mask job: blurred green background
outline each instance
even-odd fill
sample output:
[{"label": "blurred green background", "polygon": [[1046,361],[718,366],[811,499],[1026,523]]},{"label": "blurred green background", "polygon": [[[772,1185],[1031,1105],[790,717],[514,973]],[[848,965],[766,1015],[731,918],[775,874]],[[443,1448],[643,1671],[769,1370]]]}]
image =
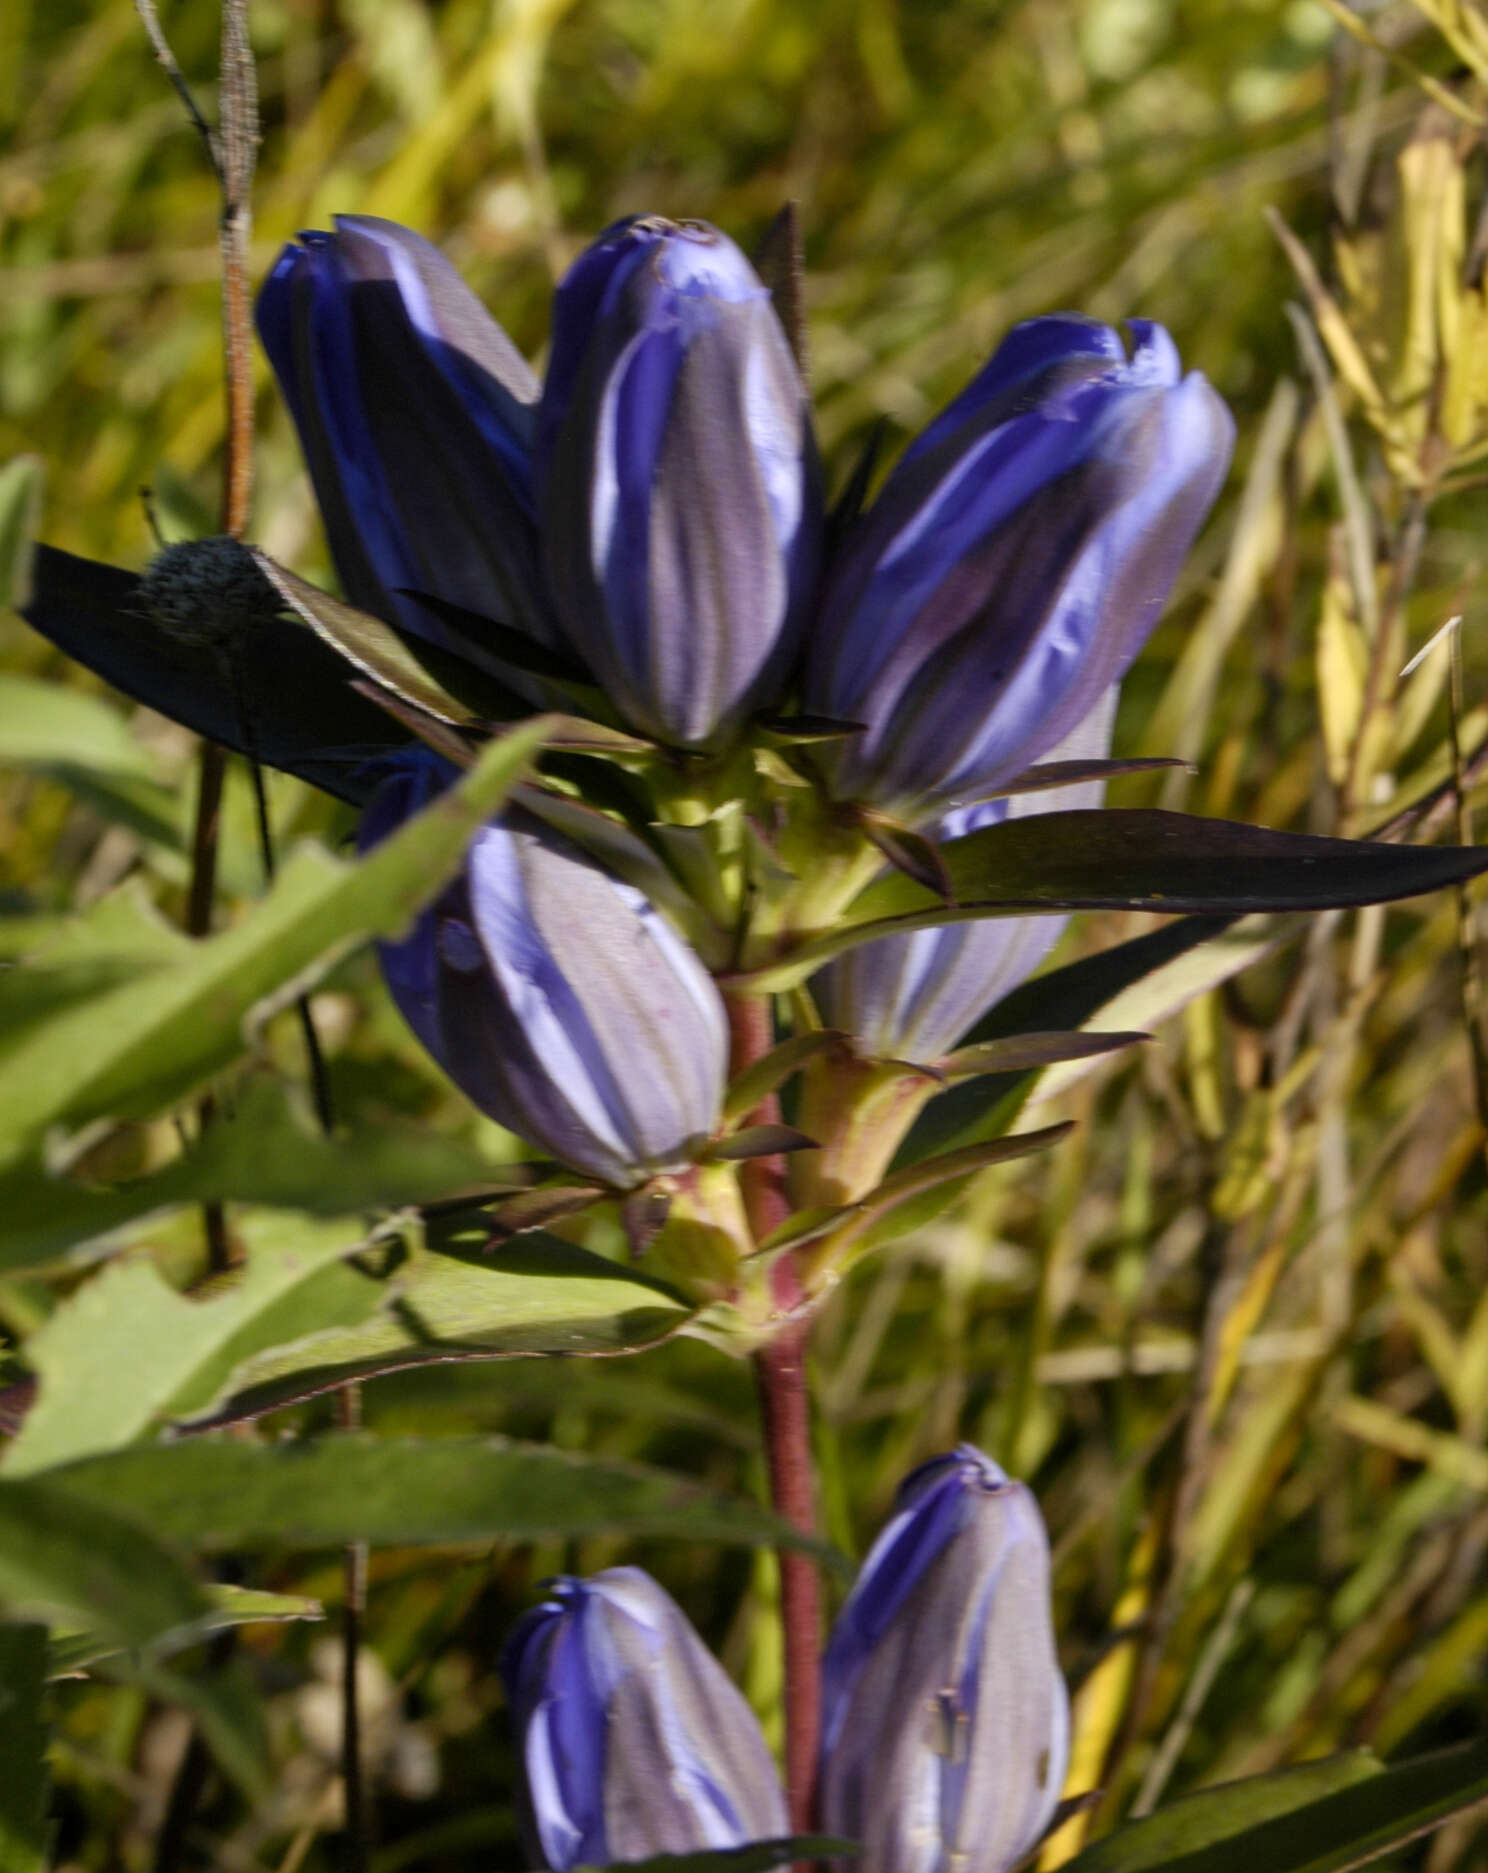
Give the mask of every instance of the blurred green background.
[{"label": "blurred green background", "polygon": [[[1378,740],[1350,773],[1369,620],[1339,516],[1352,512],[1387,626],[1407,651],[1462,614],[1467,708],[1484,689],[1480,536],[1488,505],[1466,454],[1441,495],[1415,472],[1438,413],[1412,376],[1424,329],[1410,282],[1467,278],[1459,323],[1433,313],[1425,380],[1477,383],[1480,302],[1467,252],[1481,181],[1482,88],[1453,7],[1371,9],[1368,50],[1317,0],[1034,0],[1015,5],[871,0],[257,0],[251,12],[265,114],[252,253],[260,277],[285,239],[339,211],[390,215],[436,238],[528,354],[540,359],[552,281],[594,231],[635,210],[713,219],[749,248],[788,197],[802,205],[819,435],[836,481],[880,416],[897,446],[967,378],[1011,321],[1054,309],[1159,319],[1234,405],[1241,435],[1232,485],[1123,701],[1120,749],[1192,756],[1199,772],[1127,782],[1120,796],[1326,831],[1370,827],[1445,774],[1444,659],[1373,699]],[[1042,1109],[1083,1121],[1056,1154],[984,1175],[962,1209],[857,1273],[827,1311],[816,1343],[820,1470],[829,1533],[858,1554],[909,1464],[966,1435],[1035,1483],[1052,1529],[1064,1658],[1077,1692],[1077,1785],[1109,1792],[1077,1834],[1186,1788],[1358,1743],[1423,1750],[1488,1726],[1488,1255],[1483,1122],[1462,1006],[1457,904],[1445,898],[1325,920]],[[45,463],[43,539],[135,567],[151,552],[142,487],[169,539],[215,530],[222,436],[214,184],[128,0],[6,0],[0,11],[0,462],[26,452]],[[779,1731],[773,1564],[699,1543],[374,1552],[366,1672],[375,1725],[376,1868],[520,1866],[494,1649],[544,1573],[639,1558],[673,1589]],[[368,1425],[434,1435],[487,1427],[665,1465],[743,1491],[761,1481],[748,1369],[685,1341],[632,1359],[435,1368],[368,1388]],[[190,740],[143,711],[123,710],[155,790],[129,807],[60,779],[0,702],[0,908],[11,918],[83,907],[132,875],[177,916],[190,792]],[[254,1810],[209,1773],[186,1863],[236,1868],[332,1865],[335,1711],[325,1627],[250,1627],[235,1664],[268,1716],[275,1791]],[[87,1868],[149,1867],[190,1724],[168,1696],[79,1678],[56,1688],[58,1861]],[[342,1114],[488,1135],[403,1033],[363,956],[316,997]],[[291,427],[262,362],[255,538],[311,579],[331,576]],[[1275,207],[1304,241],[1386,392],[1394,444],[1338,365],[1309,372],[1284,307],[1301,294],[1265,210]],[[218,23],[210,0],[180,0],[161,18],[210,116]],[[224,918],[259,890],[246,788],[232,784],[223,850]],[[18,1348],[76,1284],[77,1274],[0,1283],[0,1327]],[[5,671],[103,693],[11,616],[0,624]],[[197,1218],[185,1211],[131,1239],[183,1286],[200,1270]],[[277,834],[345,837],[339,814],[293,781],[273,784]],[[1411,1851],[1428,1873],[1483,1866],[1488,1834],[1468,1819]],[[337,1600],[339,1562],[283,1555],[253,1584]],[[167,1124],[114,1137],[100,1176],[148,1167],[175,1149]],[[1083,919],[1062,955],[1133,933],[1138,918]],[[289,1026],[268,1035],[268,1064],[293,1081],[301,1066]],[[1351,437],[1342,462],[1322,385]]]}]

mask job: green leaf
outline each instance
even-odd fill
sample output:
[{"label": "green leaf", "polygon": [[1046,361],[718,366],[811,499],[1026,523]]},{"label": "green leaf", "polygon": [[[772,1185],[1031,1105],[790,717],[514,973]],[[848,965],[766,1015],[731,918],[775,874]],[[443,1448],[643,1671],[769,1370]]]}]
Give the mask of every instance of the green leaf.
[{"label": "green leaf", "polygon": [[[210,1437],[139,1447],[81,1461],[49,1474],[45,1488],[90,1515],[98,1504],[121,1505],[160,1534],[197,1549],[260,1551],[266,1548],[339,1546],[358,1539],[381,1545],[449,1544],[531,1540],[605,1533],[676,1537],[690,1541],[793,1546],[824,1554],[823,1548],[765,1511],[663,1471],[495,1438],[385,1439],[354,1433],[298,1443],[253,1444]],[[40,1489],[42,1484],[0,1484],[0,1508],[8,1491]]]},{"label": "green leaf", "polygon": [[42,462],[36,455],[22,455],[11,459],[0,471],[0,606],[19,608],[29,601],[31,586],[31,546],[40,509],[42,486]]},{"label": "green leaf", "polygon": [[50,1830],[46,1819],[49,1785],[46,1757],[49,1735],[42,1709],[46,1681],[47,1633],[41,1625],[0,1624],[0,1873],[41,1873],[47,1861]]},{"label": "green leaf", "polygon": [[1236,1791],[1249,1788],[1265,1808],[1264,1779],[1235,1786],[1225,1794],[1233,1824],[1227,1832],[1209,1834],[1199,1843],[1164,1851],[1161,1859],[1117,1857],[1125,1830],[1087,1850],[1070,1863],[1071,1873],[1133,1873],[1134,1869],[1160,1865],[1169,1873],[1331,1873],[1346,1873],[1430,1832],[1459,1813],[1488,1798],[1488,1738],[1369,1774],[1367,1769],[1332,1792],[1264,1820],[1242,1814]]},{"label": "green leaf", "polygon": [[1407,846],[1316,837],[1150,809],[1104,809],[1010,818],[940,847],[954,902],[949,905],[899,872],[881,876],[860,893],[840,926],[808,936],[778,961],[743,972],[734,980],[756,989],[790,987],[833,956],[862,942],[963,920],[1020,912],[1111,908],[1213,914],[1320,909],[1392,900],[1438,889],[1488,870],[1488,848]]},{"label": "green leaf", "polygon": [[710,1145],[703,1155],[704,1161],[740,1161],[803,1150],[819,1148],[818,1141],[795,1127],[783,1124],[761,1124],[736,1131]]},{"label": "green leaf", "polygon": [[[1234,976],[1291,937],[1302,927],[1302,919],[1247,919],[1188,917],[1032,979],[995,1007],[966,1037],[971,1045],[1057,1026],[1076,1027],[1099,1016],[1103,1026],[1152,1030],[1192,999]],[[1051,1095],[1083,1070],[1074,1064],[1054,1067],[1035,1080],[1019,1072],[953,1088],[935,1098],[918,1119],[896,1162],[902,1164],[1006,1131],[1035,1087]]]},{"label": "green leaf", "polygon": [[24,1356],[40,1381],[37,1399],[5,1456],[3,1474],[8,1479],[26,1476],[84,1454],[122,1447],[166,1420],[177,1401],[199,1396],[204,1386],[220,1382],[225,1353],[240,1345],[245,1331],[264,1314],[283,1319],[285,1302],[304,1301],[302,1291],[322,1269],[339,1264],[349,1250],[343,1227],[300,1225],[292,1242],[276,1250],[260,1248],[222,1294],[194,1301],[172,1290],[149,1260],[115,1262],[77,1289],[27,1342]]},{"label": "green leaf", "polygon": [[836,1837],[820,1835],[804,1835],[753,1842],[736,1848],[706,1850],[685,1854],[661,1854],[637,1861],[615,1863],[608,1869],[582,1869],[582,1873],[636,1873],[769,1873],[769,1869],[794,1861],[815,1861],[855,1856],[860,1850],[856,1843]]},{"label": "green leaf", "polygon": [[[318,1621],[326,1617],[321,1602],[303,1595],[288,1595],[245,1588],[226,1583],[211,1583],[204,1589],[212,1608],[183,1638],[189,1644],[209,1633],[252,1624]],[[119,1643],[90,1630],[53,1631],[48,1656],[47,1677],[57,1679],[78,1675],[102,1660],[119,1654]]]},{"label": "green leaf", "polygon": [[1027,1033],[963,1046],[937,1063],[937,1070],[951,1081],[991,1074],[1031,1072],[1054,1063],[1091,1059],[1151,1039],[1146,1032],[1108,1031],[1088,1033],[1052,1031]]},{"label": "green leaf", "polygon": [[134,878],[99,900],[80,916],[60,918],[17,918],[0,921],[0,955],[23,966],[0,969],[0,1050],[8,1048],[17,1035],[71,1006],[176,963],[193,954],[190,939],[160,914],[141,879]]},{"label": "green leaf", "polygon": [[143,749],[134,741],[121,715],[102,699],[62,685],[14,676],[0,676],[0,765],[22,769],[54,779],[107,818],[118,821],[153,843],[177,849],[182,845],[176,794],[153,778],[152,767]]},{"label": "green leaf", "polygon": [[1195,1792],[1115,1832],[1082,1851],[1070,1865],[1071,1873],[1147,1873],[1191,1853],[1383,1773],[1383,1766],[1370,1751],[1358,1750],[1289,1768],[1277,1774],[1248,1778]]},{"label": "green leaf", "polygon": [[474,769],[357,864],[344,863],[311,846],[292,854],[272,891],[239,926],[197,945],[188,962],[91,999],[35,1029],[9,1056],[0,1075],[0,1165],[22,1156],[54,1125],[155,1112],[182,1096],[249,1046],[253,1031],[345,955],[374,936],[398,934],[454,868],[475,830],[487,819],[542,741],[545,726],[540,718],[492,742]]},{"label": "green leaf", "polygon": [[88,1627],[126,1646],[145,1646],[191,1629],[210,1612],[210,1604],[189,1572],[146,1521],[126,1512],[108,1495],[91,1499],[45,1480],[0,1478],[0,1608],[6,1616]]},{"label": "green leaf", "polygon": [[[847,1221],[832,1231],[818,1254],[824,1262],[840,1266],[846,1253],[854,1259],[921,1226],[953,1202],[969,1178],[988,1167],[1052,1147],[1074,1129],[1071,1121],[1037,1130],[1012,1134],[915,1163],[892,1173],[866,1197],[846,1209]],[[769,1247],[777,1251],[782,1241],[792,1241],[788,1225],[769,1240]],[[813,1229],[805,1241],[823,1233]]]},{"label": "green leaf", "polygon": [[729,1086],[723,1108],[723,1118],[726,1125],[739,1125],[765,1099],[815,1056],[840,1049],[846,1039],[838,1030],[818,1029],[795,1035],[777,1045],[737,1076]]},{"label": "green leaf", "polygon": [[0,675],[0,763],[39,769],[74,766],[152,778],[152,765],[143,748],[134,740],[121,713],[102,698],[60,684],[11,675]]},{"label": "green leaf", "polygon": [[190,1202],[235,1201],[325,1215],[349,1215],[369,1209],[437,1201],[499,1182],[503,1170],[463,1143],[409,1125],[383,1126],[362,1121],[340,1128],[333,1140],[324,1138],[279,1084],[261,1076],[251,1079],[192,1148],[162,1170],[114,1189],[102,1190],[49,1174],[41,1161],[34,1159],[0,1180],[0,1270],[37,1266],[81,1242],[97,1239],[161,1209]]},{"label": "green leaf", "polygon": [[490,1230],[482,1225],[472,1252],[459,1254],[416,1248],[379,1281],[345,1265],[322,1275],[275,1314],[261,1316],[255,1345],[240,1337],[231,1369],[219,1371],[217,1387],[176,1394],[175,1414],[200,1425],[230,1422],[307,1398],[347,1382],[434,1363],[523,1356],[613,1354],[640,1349],[673,1335],[692,1318],[692,1310],[669,1289],[636,1272],[534,1229],[493,1251],[486,1248]]}]

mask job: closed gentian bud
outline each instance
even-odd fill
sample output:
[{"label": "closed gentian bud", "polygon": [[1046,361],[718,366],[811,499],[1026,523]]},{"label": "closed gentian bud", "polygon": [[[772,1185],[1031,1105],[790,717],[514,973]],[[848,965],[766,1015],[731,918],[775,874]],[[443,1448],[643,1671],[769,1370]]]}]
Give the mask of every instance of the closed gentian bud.
[{"label": "closed gentian bud", "polygon": [[[437,1061],[481,1110],[561,1162],[611,1187],[630,1188],[659,1173],[685,1170],[695,1149],[717,1125],[727,1065],[727,1026],[719,993],[701,962],[645,897],[528,815],[513,811],[477,833],[460,874],[403,940],[380,946],[384,974],[402,1014]],[[363,818],[359,843],[367,850],[448,784],[454,772],[432,755],[405,757],[375,795]]]},{"label": "closed gentian bud", "polygon": [[340,581],[353,604],[484,662],[479,633],[407,594],[424,593],[548,645],[557,640],[542,597],[533,497],[531,452],[538,384],[533,372],[446,259],[424,238],[385,219],[337,216],[334,232],[308,232],[283,249],[256,306],[259,332],[297,425]]},{"label": "closed gentian bud", "polygon": [[539,500],[550,583],[562,625],[630,724],[669,743],[695,747],[727,735],[753,706],[779,699],[815,576],[821,528],[820,495],[806,392],[766,289],[737,246],[709,225],[642,217],[615,223],[579,258],[558,289],[537,441]]},{"label": "closed gentian bud", "polygon": [[873,1547],[835,1626],[825,1657],[820,1821],[825,1832],[859,1841],[862,1857],[844,1864],[866,1873],[1006,1873],[1038,1843],[1057,1805],[1068,1758],[1068,1702],[1054,1649],[1050,1603],[1050,1558],[1045,1530],[1032,1494],[971,1445],[964,1445],[916,1470],[900,1488],[893,1515]]},{"label": "closed gentian bud", "polygon": [[774,1765],[751,1710],[671,1598],[643,1570],[620,1566],[586,1580],[568,1577],[553,1582],[548,1600],[523,1619],[504,1649],[501,1667],[519,1741],[528,1847],[541,1864],[559,1873],[580,1865],[601,1866],[663,1854],[736,1847],[788,1834],[785,1804]]},{"label": "closed gentian bud", "polygon": [[[847,952],[813,979],[812,990],[825,1025],[847,1032],[861,1056],[931,1065],[951,1051],[981,1017],[1028,978],[1046,958],[1069,922],[1066,915],[988,917],[880,939]],[[928,831],[939,843],[1010,818],[1098,807],[1103,796],[1103,782],[1096,780],[1007,796],[948,813]],[[1117,694],[1114,685],[1088,718],[1048,754],[1051,761],[1095,760],[1107,756]]]},{"label": "closed gentian bud", "polygon": [[1162,327],[1134,320],[1132,356],[1109,327],[1067,316],[1030,321],[1015,328],[976,380],[908,450],[833,562],[811,639],[804,702],[809,711],[866,725],[836,756],[833,791],[902,815],[929,818],[992,793],[1062,740],[1127,669],[1159,615],[1183,559],[1224,478],[1234,425],[1222,401],[1200,374],[1182,375],[1174,345]]}]

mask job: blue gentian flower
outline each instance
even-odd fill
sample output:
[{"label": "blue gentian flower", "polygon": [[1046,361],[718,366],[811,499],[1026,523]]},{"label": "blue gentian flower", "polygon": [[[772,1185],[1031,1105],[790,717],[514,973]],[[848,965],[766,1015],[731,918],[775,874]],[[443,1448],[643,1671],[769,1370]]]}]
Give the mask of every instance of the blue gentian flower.
[{"label": "blue gentian flower", "polygon": [[807,394],[767,291],[739,249],[714,227],[639,216],[613,225],[574,263],[556,294],[551,354],[539,413],[536,451],[539,510],[551,589],[564,629],[607,693],[632,725],[669,743],[695,747],[728,735],[752,707],[780,701],[815,580],[821,528],[820,497]]},{"label": "blue gentian flower", "polygon": [[901,1486],[890,1521],[875,1542],[835,1625],[825,1656],[820,1817],[824,1830],[859,1842],[861,1857],[842,1864],[863,1873],[1007,1873],[1038,1843],[1057,1805],[1068,1761],[1068,1702],[1053,1643],[1048,1540],[1033,1495],[970,1444],[918,1468]]},{"label": "blue gentian flower", "polygon": [[[810,984],[825,1026],[844,1031],[864,1058],[908,1061],[929,1067],[949,1053],[982,1016],[1031,976],[1057,943],[1069,920],[1066,914],[998,917],[955,923],[863,944],[830,963]],[[1097,780],[998,798],[948,813],[926,830],[935,841],[948,841],[1011,817],[1099,807],[1104,785]],[[1050,761],[1096,760],[1108,755],[1117,694],[1114,685],[1088,718],[1047,754]]]},{"label": "blue gentian flower", "polygon": [[585,1580],[566,1577],[551,1583],[547,1600],[523,1619],[504,1649],[501,1666],[518,1739],[529,1850],[540,1864],[561,1873],[580,1865],[603,1866],[660,1854],[735,1847],[789,1832],[778,1776],[752,1712],[676,1605],[658,1584],[638,1568],[620,1566]]},{"label": "blue gentian flower", "polygon": [[1212,387],[1196,372],[1184,378],[1173,343],[1161,326],[1135,321],[1130,359],[1113,329],[1064,315],[1015,327],[978,377],[910,447],[833,561],[808,646],[804,702],[810,712],[865,724],[864,732],[842,744],[830,778],[836,795],[925,821],[988,797],[1068,735],[1125,671],[1156,621],[1185,555],[1221,484],[1234,440],[1232,418]]},{"label": "blue gentian flower", "polygon": [[532,449],[539,385],[529,366],[439,250],[417,234],[386,220],[344,215],[330,232],[308,232],[282,251],[256,304],[260,335],[296,423],[340,581],[351,603],[476,661],[499,668],[478,628],[482,618],[551,648],[560,641],[542,592],[533,490]]},{"label": "blue gentian flower", "polygon": [[[721,996],[701,962],[647,899],[531,816],[514,810],[478,832],[460,874],[403,939],[379,946],[384,973],[398,1007],[430,1053],[483,1112],[572,1168],[615,1188],[630,1188],[661,1172],[681,1172],[718,1123],[729,1051]],[[359,843],[367,850],[449,784],[455,771],[432,754],[418,753],[397,760],[363,816]]]}]

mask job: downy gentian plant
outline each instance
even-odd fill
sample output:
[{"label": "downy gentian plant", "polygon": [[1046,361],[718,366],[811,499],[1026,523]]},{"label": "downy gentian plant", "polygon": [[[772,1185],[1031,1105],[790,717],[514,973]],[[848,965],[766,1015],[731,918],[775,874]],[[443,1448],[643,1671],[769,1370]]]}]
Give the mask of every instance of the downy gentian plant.
[{"label": "downy gentian plant", "polygon": [[[775,1505],[804,1527],[812,1518],[803,1339],[814,1308],[858,1257],[953,1198],[979,1166],[1051,1143],[1055,1130],[1007,1139],[1008,1077],[1107,1043],[1071,1029],[1147,966],[1139,944],[1102,959],[1101,993],[1051,977],[1007,1038],[962,1046],[987,1009],[1038,965],[1070,910],[1099,907],[1234,915],[1380,901],[1475,875],[1484,853],[1317,839],[1167,813],[1098,809],[1116,687],[1153,627],[1229,466],[1233,426],[1221,399],[1150,322],[1130,333],[1066,314],[1020,324],[865,501],[866,462],[827,516],[798,355],[764,280],[717,229],[642,216],[615,223],[578,259],[558,288],[547,377],[540,381],[437,250],[406,228],[353,216],[287,247],[259,299],[260,333],[297,425],[346,599],[331,598],[233,539],[171,546],[143,578],[38,548],[28,618],[113,683],[218,742],[323,787],[362,811],[364,848],[423,810],[490,736],[541,709],[542,754],[440,894],[381,954],[389,988],[423,1046],[480,1108],[554,1161],[553,1189],[483,1206],[494,1235],[522,1228],[540,1256],[542,1216],[617,1201],[635,1253],[690,1306],[689,1330],[757,1357]],[[862,1834],[873,1873],[976,1859],[1000,1873],[1037,1837],[1059,1781],[1063,1705],[1048,1641],[1045,1552],[1027,1501],[981,1460],[963,1455],[911,1482],[898,1527],[932,1532],[871,1560],[832,1651],[823,1818]],[[626,1697],[651,1636],[675,1658],[677,1622],[635,1581],[559,1594],[596,1705]],[[786,1551],[781,1559],[791,1824],[809,1812],[818,1621],[810,1561]],[[658,1845],[777,1825],[773,1796],[737,1801],[715,1760],[683,1751],[668,1760],[709,1792],[709,1818]],[[953,1152],[918,1151],[910,1122],[951,1083],[981,1076],[992,1089]],[[587,1812],[545,1854],[601,1857],[606,1820]],[[915,1722],[893,1732],[878,1683],[911,1687]],[[956,1755],[965,1726],[996,1740],[985,1760]],[[701,1666],[675,1708],[718,1698]],[[530,1634],[532,1660],[554,1656],[557,1629]],[[926,1741],[923,1701],[934,1693],[940,1741]]]}]

